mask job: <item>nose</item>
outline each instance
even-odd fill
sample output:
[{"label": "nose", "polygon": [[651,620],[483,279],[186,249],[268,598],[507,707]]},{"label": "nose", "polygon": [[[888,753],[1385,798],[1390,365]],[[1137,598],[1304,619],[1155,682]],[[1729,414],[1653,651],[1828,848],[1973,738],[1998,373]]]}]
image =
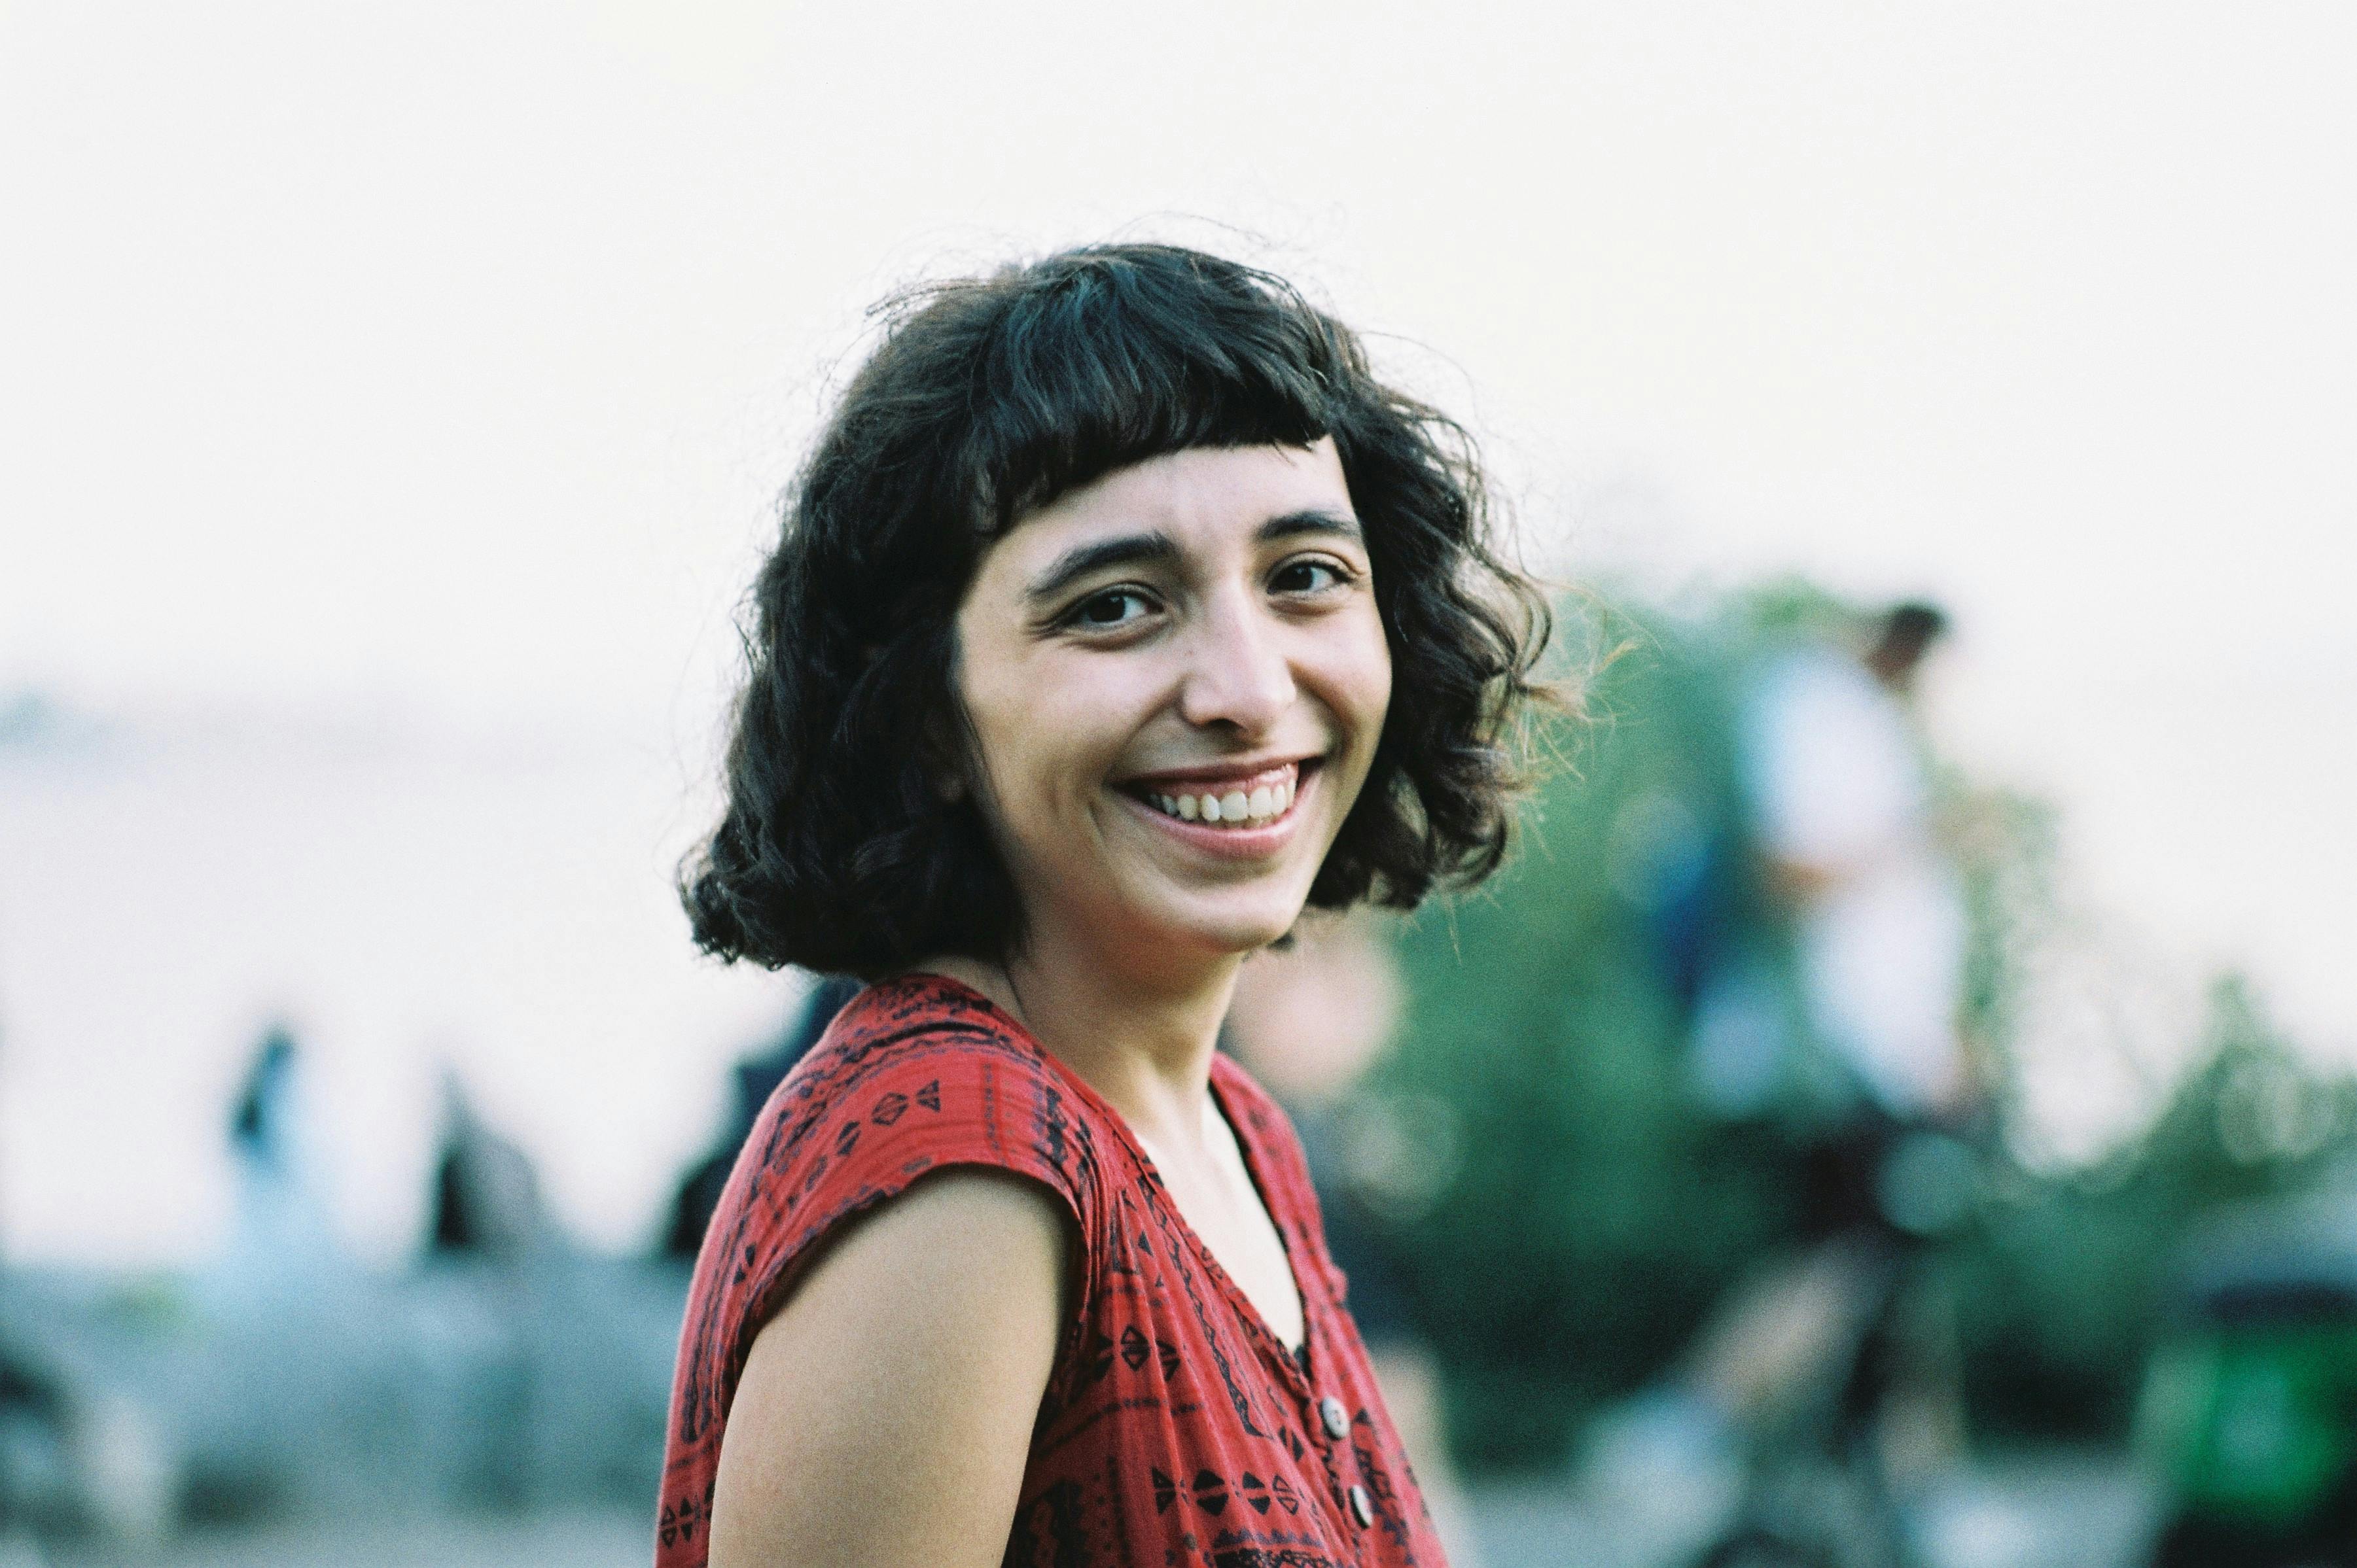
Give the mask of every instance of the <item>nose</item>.
[{"label": "nose", "polygon": [[1269,730],[1295,702],[1296,689],[1280,629],[1254,604],[1234,602],[1243,596],[1224,596],[1200,622],[1188,648],[1189,665],[1180,688],[1178,711],[1189,725],[1203,727],[1225,725],[1249,736]]}]

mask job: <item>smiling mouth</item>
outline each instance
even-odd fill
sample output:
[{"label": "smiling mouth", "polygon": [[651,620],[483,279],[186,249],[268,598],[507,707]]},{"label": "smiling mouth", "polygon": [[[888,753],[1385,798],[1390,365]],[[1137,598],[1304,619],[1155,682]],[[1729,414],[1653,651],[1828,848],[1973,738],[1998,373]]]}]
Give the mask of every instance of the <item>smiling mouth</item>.
[{"label": "smiling mouth", "polygon": [[1165,815],[1181,822],[1240,831],[1268,824],[1286,816],[1297,797],[1299,780],[1315,770],[1323,758],[1310,757],[1244,779],[1192,783],[1183,788],[1129,787],[1125,791]]}]

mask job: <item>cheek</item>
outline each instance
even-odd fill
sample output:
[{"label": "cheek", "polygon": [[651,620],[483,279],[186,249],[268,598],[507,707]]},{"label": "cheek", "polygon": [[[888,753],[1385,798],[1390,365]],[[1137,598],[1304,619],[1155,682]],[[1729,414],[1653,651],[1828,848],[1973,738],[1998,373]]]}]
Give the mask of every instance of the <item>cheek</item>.
[{"label": "cheek", "polygon": [[1017,831],[1045,832],[1079,807],[1085,808],[1119,767],[1134,720],[1135,695],[1108,669],[1062,662],[1051,658],[1000,666],[968,683],[966,699],[982,757],[1004,821]]},{"label": "cheek", "polygon": [[1003,818],[1028,794],[1022,781],[1031,763],[1025,754],[1024,739],[1033,730],[1022,707],[1022,683],[1005,679],[1005,662],[985,640],[980,642],[961,628],[952,684],[963,711],[965,732],[962,737],[971,771],[980,777],[992,799],[993,813]]},{"label": "cheek", "polygon": [[1380,618],[1371,612],[1355,656],[1351,661],[1346,676],[1352,711],[1363,732],[1361,738],[1366,752],[1371,756],[1387,715],[1393,687],[1393,667],[1390,650]]}]

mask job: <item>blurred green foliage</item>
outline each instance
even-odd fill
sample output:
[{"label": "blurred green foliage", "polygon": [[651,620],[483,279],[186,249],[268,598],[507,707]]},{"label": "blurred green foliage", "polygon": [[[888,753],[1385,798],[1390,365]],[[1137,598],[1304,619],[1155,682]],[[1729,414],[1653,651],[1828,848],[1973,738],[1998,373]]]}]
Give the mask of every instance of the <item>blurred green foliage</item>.
[{"label": "blurred green foliage", "polygon": [[[1802,1027],[1789,945],[1747,839],[1734,739],[1746,671],[1783,639],[1855,628],[1857,612],[1803,584],[1778,584],[1695,618],[1574,603],[1564,616],[1584,668],[1586,718],[1541,732],[1555,757],[1529,800],[1515,854],[1490,884],[1405,922],[1397,943],[1408,1000],[1397,1038],[1359,1091],[1354,1184],[1377,1217],[1441,1365],[1458,1458],[1476,1471],[1546,1468],[1563,1462],[1583,1416],[1663,1372],[1729,1285],[1795,1242],[1801,1217],[1801,1151],[1813,1132],[1843,1114],[1849,1090]],[[2219,988],[2200,1059],[2150,1131],[2088,1170],[2038,1174],[2003,1163],[1975,1223],[1947,1246],[1974,1423],[1981,1434],[2120,1435],[2155,1328],[2156,1293],[2189,1220],[2212,1205],[2309,1182],[2352,1148],[2357,1105],[2347,1084],[2325,1082],[2264,1025],[2244,987]],[[2011,1066],[2025,971],[2054,928],[2051,817],[2034,801],[1984,789],[1944,769],[1937,775],[1941,824],[1964,880],[1972,921],[1961,1027],[2004,1116],[2014,1111]],[[1790,1038],[1772,1092],[1755,1114],[1729,1118],[1706,1106],[1694,1089],[1689,1035],[1695,979],[1679,957],[1707,942],[1736,946],[1766,979]]]},{"label": "blurred green foliage", "polygon": [[[1545,732],[1565,753],[1539,785],[1507,867],[1472,896],[1426,910],[1405,933],[1401,950],[1408,1002],[1398,1041],[1369,1082],[1369,1099],[1405,1123],[1413,1176],[1372,1193],[1444,1364],[1453,1431],[1467,1462],[1478,1469],[1542,1465],[1561,1455],[1577,1414],[1599,1397],[1632,1387],[1677,1348],[1738,1270],[1791,1228],[1792,1194],[1756,1178],[1762,1152],[1703,1115],[1687,1092],[1681,1059],[1684,1010],[1674,977],[1658,964],[1649,856],[1723,850],[1738,832],[1728,656],[1695,631],[1591,606],[1565,617],[1587,643],[1587,722]],[[1757,896],[1739,881],[1700,889],[1700,898],[1742,908]],[[1659,844],[1664,818],[1685,842]]]},{"label": "blurred green foliage", "polygon": [[2182,1241],[2197,1221],[2224,1207],[2309,1189],[2345,1176],[2357,1159],[2357,1083],[2322,1074],[2268,1024],[2244,981],[2226,976],[2212,988],[2201,1051],[2151,1127],[2089,1168],[2035,1178],[2015,1172],[1953,1258],[1966,1359],[1968,1393],[1980,1425],[1990,1434],[2114,1438],[2125,1436],[2145,1362],[2163,1325],[2164,1294]]}]

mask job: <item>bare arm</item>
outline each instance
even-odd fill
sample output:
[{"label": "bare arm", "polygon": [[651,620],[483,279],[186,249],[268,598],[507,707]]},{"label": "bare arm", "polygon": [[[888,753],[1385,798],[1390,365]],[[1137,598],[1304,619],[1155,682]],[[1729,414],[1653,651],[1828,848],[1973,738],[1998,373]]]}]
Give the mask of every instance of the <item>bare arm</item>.
[{"label": "bare arm", "polygon": [[725,1428],[713,1506],[710,1568],[996,1568],[1005,1556],[1033,1424],[1052,1366],[1064,1314],[1071,1219],[1049,1192],[1022,1179],[982,1170],[953,1169],[927,1178],[853,1224],[812,1265],[753,1345]]}]

